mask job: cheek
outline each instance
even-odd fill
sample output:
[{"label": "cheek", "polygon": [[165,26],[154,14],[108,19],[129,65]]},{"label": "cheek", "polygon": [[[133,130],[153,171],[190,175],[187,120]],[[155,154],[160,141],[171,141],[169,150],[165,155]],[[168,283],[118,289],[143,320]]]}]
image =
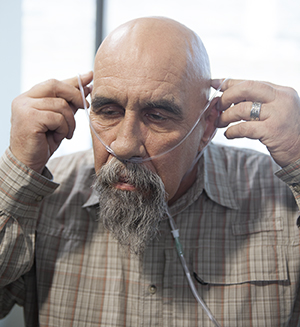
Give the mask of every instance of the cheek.
[{"label": "cheek", "polygon": [[107,162],[109,161],[109,157],[110,155],[102,144],[92,133],[92,139],[94,155],[95,169],[96,172]]},{"label": "cheek", "polygon": [[199,147],[202,134],[201,130],[203,130],[199,127],[194,131],[184,143],[175,149],[165,156],[162,157],[159,165],[157,166],[158,172],[164,183],[165,187],[170,199],[178,192],[186,191],[193,183],[195,178],[195,170],[194,168],[196,164],[195,159],[199,152]]}]

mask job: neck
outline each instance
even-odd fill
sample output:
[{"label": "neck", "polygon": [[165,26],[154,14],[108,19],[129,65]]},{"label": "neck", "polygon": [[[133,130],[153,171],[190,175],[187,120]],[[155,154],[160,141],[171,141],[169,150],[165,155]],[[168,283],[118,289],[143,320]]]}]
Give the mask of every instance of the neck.
[{"label": "neck", "polygon": [[171,205],[176,201],[183,195],[187,192],[190,187],[192,186],[196,179],[198,166],[197,164],[198,160],[193,164],[193,165],[191,169],[185,174],[177,191],[173,197],[168,201],[168,205],[170,206]]}]

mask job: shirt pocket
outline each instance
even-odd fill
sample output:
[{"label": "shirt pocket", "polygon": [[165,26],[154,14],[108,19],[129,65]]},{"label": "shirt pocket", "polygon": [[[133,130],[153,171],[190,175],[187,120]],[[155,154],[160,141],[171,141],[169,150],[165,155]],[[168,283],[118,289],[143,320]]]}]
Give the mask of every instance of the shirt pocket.
[{"label": "shirt pocket", "polygon": [[193,272],[199,277],[199,281],[210,284],[218,284],[222,285],[231,284],[239,284],[249,282],[275,282],[288,280],[288,275],[285,248],[282,244],[278,244],[278,233],[282,233],[283,227],[283,223],[281,217],[263,221],[252,221],[233,224],[227,236],[222,240],[210,241],[206,243],[202,243],[199,247],[193,249]]}]

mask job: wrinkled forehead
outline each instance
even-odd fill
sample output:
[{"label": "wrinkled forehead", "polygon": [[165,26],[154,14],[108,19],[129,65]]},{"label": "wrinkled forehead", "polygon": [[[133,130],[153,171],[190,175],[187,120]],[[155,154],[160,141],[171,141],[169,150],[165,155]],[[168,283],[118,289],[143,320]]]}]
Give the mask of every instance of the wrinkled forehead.
[{"label": "wrinkled forehead", "polygon": [[209,63],[205,49],[201,41],[197,35],[179,23],[170,20],[158,19],[141,19],[136,21],[130,22],[118,28],[107,37],[100,47],[95,58],[94,79],[94,84],[96,88],[98,83],[103,84],[103,80],[112,79],[130,83],[130,81],[144,83],[148,80],[167,83],[174,85],[182,90],[187,89],[196,88],[197,92],[206,93],[209,85],[210,73]]},{"label": "wrinkled forehead", "polygon": [[98,73],[104,76],[114,67],[114,74],[123,74],[123,73],[135,75],[134,76],[148,74],[146,75],[162,74],[168,72],[186,74],[187,63],[185,53],[179,45],[173,44],[165,45],[160,39],[150,42],[138,42],[138,40],[132,40],[132,38],[127,37],[129,40],[108,46],[99,49],[95,63],[95,70],[96,78]]},{"label": "wrinkled forehead", "polygon": [[100,61],[95,69],[94,83],[96,87],[98,83],[105,84],[113,80],[129,85],[155,83],[159,84],[163,83],[171,86],[183,88],[185,84],[189,84],[188,82],[193,77],[189,75],[188,63],[183,60],[179,60],[171,56],[160,56],[150,51],[145,51],[142,49],[137,49],[134,53],[130,48],[130,53],[123,52],[116,56],[107,56]]}]

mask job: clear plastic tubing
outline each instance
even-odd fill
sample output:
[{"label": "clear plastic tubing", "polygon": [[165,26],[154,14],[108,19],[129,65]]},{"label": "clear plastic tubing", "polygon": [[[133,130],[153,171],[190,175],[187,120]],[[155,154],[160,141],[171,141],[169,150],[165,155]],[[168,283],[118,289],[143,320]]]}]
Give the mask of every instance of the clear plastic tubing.
[{"label": "clear plastic tubing", "polygon": [[193,294],[195,298],[207,315],[214,325],[214,326],[221,327],[221,326],[217,321],[203,300],[198,293],[194,283],[193,282],[192,278],[185,259],[183,251],[183,248],[180,242],[179,235],[179,230],[176,228],[174,220],[167,210],[171,229],[171,231],[174,238],[175,242],[176,249],[182,265],[183,269],[188,281],[188,283]]},{"label": "clear plastic tubing", "polygon": [[[201,306],[204,311],[211,321],[216,327],[222,327],[217,321],[203,300],[198,293],[192,278],[185,259],[182,245],[181,245],[179,237],[179,230],[176,228],[174,220],[167,210],[172,234],[174,238],[177,252],[179,257],[185,274],[190,288],[196,300]],[[155,159],[168,153],[176,148],[186,140],[196,127],[205,112],[209,107],[212,101],[217,95],[220,92],[223,85],[228,79],[227,77],[222,83],[210,98],[199,117],[191,129],[177,144],[166,151],[163,152],[154,156],[143,159],[141,158],[130,158],[125,161],[136,163],[141,163],[149,161]],[[84,92],[79,74],[78,79],[79,88],[81,92],[83,103],[84,108],[88,118],[89,124],[91,129],[98,139],[109,153],[118,158],[118,157],[110,147],[104,143],[100,137],[95,130],[91,122],[90,118],[86,104]],[[201,153],[197,156],[200,156],[204,149],[203,149]],[[214,135],[212,135],[210,139],[211,140]]]},{"label": "clear plastic tubing", "polygon": [[[135,157],[130,158],[125,160],[118,158],[118,156],[113,150],[110,146],[106,145],[95,130],[92,124],[89,114],[85,99],[84,90],[82,86],[80,75],[78,75],[78,82],[83,102],[83,106],[85,110],[89,123],[91,129],[95,135],[105,148],[108,152],[121,161],[136,163],[141,163],[156,159],[170,152],[179,146],[189,137],[196,127],[200,121],[203,115],[209,107],[212,101],[217,95],[220,92],[223,85],[228,78],[224,80],[220,86],[218,87],[210,98],[203,110],[189,132],[174,146],[167,150],[163,152],[153,156],[145,158]],[[213,138],[214,134],[213,134],[209,141]],[[204,150],[202,148],[201,155]]]}]

